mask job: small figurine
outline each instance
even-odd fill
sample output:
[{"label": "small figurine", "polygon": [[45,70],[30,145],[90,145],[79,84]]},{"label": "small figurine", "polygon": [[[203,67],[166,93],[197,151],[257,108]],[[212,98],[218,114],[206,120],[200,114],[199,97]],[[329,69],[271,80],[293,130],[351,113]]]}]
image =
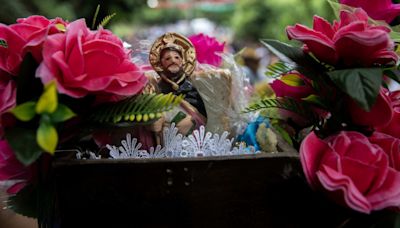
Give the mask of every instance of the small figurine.
[{"label": "small figurine", "polygon": [[168,112],[153,125],[153,131],[158,132],[167,124],[175,122],[179,132],[185,135],[189,134],[195,129],[206,124],[207,112],[203,101],[199,93],[189,79],[196,66],[196,57],[194,48],[191,42],[183,36],[176,33],[166,33],[155,41],[150,51],[149,60],[157,75],[152,74],[148,71],[149,84],[146,88],[147,92],[166,93],[172,93],[176,95],[184,95],[184,99],[179,107],[173,110]]}]

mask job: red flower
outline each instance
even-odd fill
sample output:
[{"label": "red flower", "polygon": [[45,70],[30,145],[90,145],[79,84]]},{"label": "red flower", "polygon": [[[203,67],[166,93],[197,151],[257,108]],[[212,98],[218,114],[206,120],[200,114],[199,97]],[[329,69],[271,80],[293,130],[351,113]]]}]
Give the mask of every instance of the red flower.
[{"label": "red flower", "polygon": [[24,48],[26,41],[17,33],[8,26],[0,23],[0,75],[9,74],[16,76],[19,72],[19,68],[24,56]]},{"label": "red flower", "polygon": [[[10,78],[12,76],[6,75],[2,75],[0,72],[0,115],[5,112],[14,107],[16,103],[16,85],[15,81]],[[0,125],[1,127],[1,123],[0,121]]]},{"label": "red flower", "polygon": [[390,102],[393,112],[393,117],[389,123],[385,125],[377,127],[377,131],[388,134],[394,137],[399,138],[400,138],[400,91],[396,91],[394,92],[390,92],[389,97]]},{"label": "red flower", "polygon": [[42,16],[35,15],[26,18],[22,18],[18,19],[16,24],[10,25],[10,28],[14,30],[17,33],[27,42],[25,47],[26,51],[30,51],[38,62],[42,62],[42,45],[47,35],[49,35],[62,32],[67,24],[67,23],[60,18],[50,20]]},{"label": "red flower", "polygon": [[378,20],[384,20],[388,23],[389,23],[394,20],[393,19],[399,15],[400,15],[400,4],[393,4],[391,0],[341,0],[338,2],[354,7],[359,7],[365,10],[371,18]]},{"label": "red flower", "polygon": [[304,172],[308,182],[314,189],[325,189],[328,195],[336,201],[353,209],[365,213],[369,213],[374,210],[379,210],[392,207],[400,208],[400,140],[384,134],[376,132],[369,138],[357,132],[345,132],[343,131],[338,134],[330,137],[324,140],[319,139],[314,132],[310,133],[304,140],[301,145],[300,154]]},{"label": "red flower", "polygon": [[364,67],[371,66],[375,64],[392,64],[396,62],[398,58],[394,51],[394,44],[389,35],[389,29],[382,26],[368,25],[368,15],[360,8],[353,13],[346,11],[340,11],[340,22],[335,21],[333,25],[329,24],[325,19],[315,16],[314,21],[313,30],[299,24],[287,27],[287,32],[289,39],[293,39],[298,40],[304,43],[304,51],[313,53],[319,60],[332,65],[342,64],[346,66],[360,66]]},{"label": "red flower", "polygon": [[215,53],[222,53],[224,50],[225,43],[220,43],[213,37],[208,36],[201,33],[199,34],[190,36],[189,39],[193,44],[195,48],[196,52],[197,59],[199,63],[212,65],[217,67],[221,66],[222,62],[222,60],[221,56],[220,56]]},{"label": "red flower", "polygon": [[142,71],[136,65],[131,62],[129,52],[123,46],[122,41],[108,30],[101,29],[97,31],[90,31],[87,27],[84,20],[78,20],[68,24],[66,33],[48,36],[43,45],[43,61],[36,72],[37,76],[41,78],[43,83],[46,84],[56,79],[58,92],[77,98],[85,96],[89,94],[94,94],[107,100],[114,99],[113,95],[124,96],[129,96],[137,94],[143,88],[147,81]]},{"label": "red flower", "polygon": [[314,91],[309,80],[304,76],[299,73],[295,72],[293,73],[289,73],[281,76],[280,80],[275,80],[270,84],[276,95],[276,96],[281,97],[289,97],[297,99],[305,98],[312,94]]},{"label": "red flower", "polygon": [[0,140],[0,181],[13,180],[17,182],[7,190],[8,193],[15,194],[26,185],[27,181],[31,178],[31,175],[28,167],[24,166],[21,162],[18,161],[8,143],[4,140]]},{"label": "red flower", "polygon": [[348,104],[348,111],[351,116],[352,123],[363,126],[368,126],[372,127],[383,126],[387,125],[393,118],[393,108],[392,110],[390,99],[386,93],[386,89],[381,89],[377,97],[374,105],[372,106],[370,111],[368,112],[359,107],[360,106],[351,99]]}]

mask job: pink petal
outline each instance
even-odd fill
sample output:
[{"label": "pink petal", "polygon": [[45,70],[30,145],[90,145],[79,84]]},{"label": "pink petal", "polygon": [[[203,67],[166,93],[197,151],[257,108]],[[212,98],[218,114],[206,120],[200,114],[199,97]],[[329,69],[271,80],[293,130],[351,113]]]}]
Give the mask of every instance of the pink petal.
[{"label": "pink petal", "polygon": [[319,180],[323,187],[332,193],[329,195],[333,196],[336,202],[343,202],[348,206],[353,209],[365,213],[370,213],[372,209],[372,206],[359,190],[357,188],[349,177],[341,174],[334,170],[326,166],[322,166],[322,169],[316,173]]},{"label": "pink petal", "polygon": [[307,45],[308,50],[314,54],[318,59],[327,63],[336,64],[337,58],[333,41],[327,36],[320,32],[312,30],[302,25],[297,24],[296,26],[290,26],[286,28],[287,34],[289,39],[293,39],[301,41]]},{"label": "pink petal", "polygon": [[376,191],[372,193],[367,195],[368,202],[369,200],[372,205],[373,209],[374,210],[380,210],[385,208],[394,207],[400,208],[400,172],[390,168],[386,176],[384,184]]},{"label": "pink petal", "polygon": [[380,93],[377,98],[375,103],[371,108],[370,112],[367,112],[362,109],[352,100],[349,102],[348,107],[349,112],[350,112],[353,123],[363,126],[376,126],[387,125],[392,119],[394,114],[390,104],[390,100],[381,88]]},{"label": "pink petal", "polygon": [[311,132],[302,142],[300,148],[300,157],[303,169],[308,182],[311,186],[311,187],[315,188],[319,186],[317,178],[316,173],[320,165],[322,159],[325,153],[329,153],[331,151],[327,144],[316,136],[314,132]]},{"label": "pink petal", "polygon": [[322,18],[318,16],[314,16],[313,27],[314,30],[326,35],[329,39],[333,39],[335,32],[329,22],[323,18]]}]

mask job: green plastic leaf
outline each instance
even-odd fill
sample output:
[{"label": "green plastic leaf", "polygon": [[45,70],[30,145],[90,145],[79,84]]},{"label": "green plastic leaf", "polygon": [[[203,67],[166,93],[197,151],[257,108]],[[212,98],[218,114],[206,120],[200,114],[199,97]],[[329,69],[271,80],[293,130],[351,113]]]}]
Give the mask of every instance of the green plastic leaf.
[{"label": "green plastic leaf", "polygon": [[56,130],[54,126],[47,121],[41,121],[39,127],[37,131],[37,137],[36,137],[38,145],[46,152],[51,153],[49,154],[54,154],[58,141],[58,135]]},{"label": "green plastic leaf", "polygon": [[56,111],[50,114],[50,117],[53,123],[63,122],[77,115],[71,110],[71,109],[66,106],[62,104],[59,104],[57,107]]},{"label": "green plastic leaf", "polygon": [[283,75],[280,80],[284,83],[288,85],[296,87],[297,86],[301,86],[305,85],[305,84],[302,78],[296,74],[285,74],[287,75]]},{"label": "green plastic leaf", "polygon": [[58,30],[62,32],[66,32],[66,28],[64,24],[59,23],[55,25],[55,26]]},{"label": "green plastic leaf", "polygon": [[144,121],[155,120],[155,118],[150,118],[150,115],[156,117],[156,114],[159,113],[171,110],[174,107],[180,104],[183,99],[183,96],[176,96],[171,93],[167,94],[143,94],[133,97],[127,99],[116,103],[102,105],[95,109],[89,119],[94,122],[111,123],[113,124],[122,122],[135,121],[139,122]]},{"label": "green plastic leaf", "polygon": [[37,218],[38,217],[37,212],[37,190],[32,184],[27,186],[22,189],[15,195],[9,197],[8,203],[8,207],[15,212],[21,215],[33,218]]},{"label": "green plastic leaf", "polygon": [[95,27],[95,26],[98,14],[100,9],[100,5],[98,4],[96,8],[96,9],[92,22],[91,30],[92,28],[94,31]]},{"label": "green plastic leaf", "polygon": [[265,75],[269,77],[276,78],[282,75],[294,70],[295,68],[296,67],[292,64],[286,63],[282,61],[279,61],[275,63],[270,65],[267,68],[267,72],[266,70]]},{"label": "green plastic leaf", "polygon": [[281,127],[280,123],[276,121],[272,122],[271,123],[273,127],[281,136],[289,145],[293,146],[293,142],[289,134],[285,129]]},{"label": "green plastic leaf", "polygon": [[34,102],[26,102],[22,104],[17,106],[11,110],[11,113],[18,119],[22,121],[29,121],[34,118],[35,114],[36,114],[35,109],[36,103]]},{"label": "green plastic leaf", "polygon": [[298,47],[294,47],[285,43],[276,40],[266,39],[261,41],[261,43],[274,53],[277,57],[285,62],[289,62],[294,61],[292,62],[297,62],[304,58],[306,56],[305,55],[302,49]]},{"label": "green plastic leaf", "polygon": [[45,90],[43,94],[40,97],[38,102],[36,106],[36,111],[38,114],[47,113],[53,113],[57,108],[58,103],[57,96],[57,90],[55,81],[51,82],[45,86]]},{"label": "green plastic leaf", "polygon": [[305,98],[303,98],[301,99],[309,103],[314,104],[316,105],[327,109],[327,107],[324,102],[324,101],[321,97],[314,94],[312,94],[308,96]]},{"label": "green plastic leaf", "polygon": [[281,60],[289,65],[294,66],[289,68],[293,69],[291,70],[296,70],[305,76],[311,79],[316,81],[321,79],[321,72],[326,71],[326,66],[320,62],[310,55],[309,54],[305,54],[301,48],[292,46],[282,42],[275,40],[266,39],[261,41],[265,46],[267,48],[273,53]]},{"label": "green plastic leaf", "polygon": [[384,71],[384,75],[385,75],[389,77],[395,81],[399,83],[400,83],[400,70],[396,69],[393,70],[389,69],[390,70],[386,70]]},{"label": "green plastic leaf", "polygon": [[340,89],[351,97],[362,108],[367,111],[369,111],[373,104],[374,104],[379,93],[379,91],[382,81],[382,69],[378,68],[357,68],[353,69],[339,70],[336,71],[328,72],[328,74],[332,80]]},{"label": "green plastic leaf", "polygon": [[29,165],[36,161],[39,157],[43,151],[36,143],[36,135],[34,130],[23,128],[13,127],[15,128],[6,129],[5,134],[6,139],[16,155],[17,159],[25,165]]},{"label": "green plastic leaf", "polygon": [[251,112],[261,110],[264,115],[270,118],[275,118],[285,120],[285,117],[280,115],[279,109],[289,111],[295,113],[301,117],[305,120],[308,120],[306,125],[310,125],[314,123],[317,123],[320,119],[318,115],[311,107],[308,103],[304,102],[299,102],[291,98],[286,97],[284,98],[279,98],[271,99],[269,98],[258,101],[252,104],[244,110],[247,112]]},{"label": "green plastic leaf", "polygon": [[2,39],[0,39],[0,47],[7,48],[8,48],[8,44],[6,40]]},{"label": "green plastic leaf", "polygon": [[117,13],[112,13],[114,14],[108,15],[104,18],[103,19],[100,23],[98,27],[98,28],[101,27],[105,27],[109,22],[116,14]]}]

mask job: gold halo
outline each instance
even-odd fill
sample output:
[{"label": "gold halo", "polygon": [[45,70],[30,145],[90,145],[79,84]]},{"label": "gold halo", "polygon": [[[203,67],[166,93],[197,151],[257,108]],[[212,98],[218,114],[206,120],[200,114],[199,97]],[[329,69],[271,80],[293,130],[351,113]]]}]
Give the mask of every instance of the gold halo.
[{"label": "gold halo", "polygon": [[149,61],[152,66],[157,73],[162,73],[163,71],[161,66],[160,55],[163,49],[167,47],[176,46],[182,50],[183,65],[183,70],[187,76],[191,74],[194,70],[196,65],[196,55],[194,47],[190,40],[182,35],[175,33],[167,33],[157,38],[151,47],[149,57]]}]

